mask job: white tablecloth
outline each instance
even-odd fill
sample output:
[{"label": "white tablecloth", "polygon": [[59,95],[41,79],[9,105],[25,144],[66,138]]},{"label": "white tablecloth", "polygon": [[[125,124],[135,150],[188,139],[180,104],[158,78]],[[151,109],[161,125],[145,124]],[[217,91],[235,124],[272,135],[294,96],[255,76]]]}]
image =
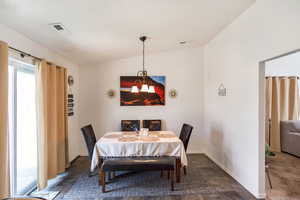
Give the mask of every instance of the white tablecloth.
[{"label": "white tablecloth", "polygon": [[[107,138],[103,137],[98,140],[94,148],[92,161],[91,164],[91,172],[95,169],[99,161],[99,156],[104,157],[127,157],[150,156],[172,156],[180,158],[183,166],[187,166],[187,158],[183,143],[177,136],[175,137],[167,138],[157,137],[160,139],[157,141],[145,141],[139,140],[131,142],[125,142],[121,141],[117,138]],[[175,134],[170,131],[160,131],[155,133],[166,134]],[[125,132],[112,132],[104,134],[105,136],[113,134],[119,134],[121,135]]]}]

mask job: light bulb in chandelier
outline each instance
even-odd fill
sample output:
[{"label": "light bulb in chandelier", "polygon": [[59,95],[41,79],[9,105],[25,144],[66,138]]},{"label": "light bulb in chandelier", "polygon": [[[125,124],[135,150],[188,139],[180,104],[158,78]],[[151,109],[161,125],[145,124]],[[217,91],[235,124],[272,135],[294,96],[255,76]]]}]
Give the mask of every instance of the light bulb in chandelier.
[{"label": "light bulb in chandelier", "polygon": [[143,92],[148,92],[149,89],[147,84],[143,84],[140,91]]},{"label": "light bulb in chandelier", "polygon": [[137,86],[132,86],[131,89],[131,93],[139,93],[139,90]]},{"label": "light bulb in chandelier", "polygon": [[148,93],[155,93],[155,87],[153,86],[149,86]]}]

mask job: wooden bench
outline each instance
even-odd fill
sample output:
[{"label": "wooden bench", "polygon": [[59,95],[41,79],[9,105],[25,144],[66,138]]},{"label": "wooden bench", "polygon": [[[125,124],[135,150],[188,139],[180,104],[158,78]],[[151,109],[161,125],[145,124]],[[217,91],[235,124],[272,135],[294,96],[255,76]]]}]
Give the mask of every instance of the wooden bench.
[{"label": "wooden bench", "polygon": [[99,172],[99,183],[102,187],[102,192],[105,193],[105,188],[106,172],[125,171],[169,171],[170,173],[171,185],[171,190],[174,191],[174,180],[175,162],[175,158],[171,157],[160,157],[158,158],[136,159],[104,160],[102,164],[101,168]]}]

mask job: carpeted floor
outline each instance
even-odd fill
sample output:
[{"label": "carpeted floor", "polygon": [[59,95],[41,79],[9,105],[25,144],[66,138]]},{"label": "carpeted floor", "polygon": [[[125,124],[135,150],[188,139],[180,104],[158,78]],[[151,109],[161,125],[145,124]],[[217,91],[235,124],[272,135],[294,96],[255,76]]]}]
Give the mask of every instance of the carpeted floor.
[{"label": "carpeted floor", "polygon": [[135,200],[148,199],[186,199],[191,200],[195,199],[206,200],[251,200],[256,199],[238,183],[221,169],[206,156],[202,154],[187,155],[189,160],[188,175],[186,176],[182,176],[182,182],[175,184],[175,191],[170,191],[170,185],[166,177],[160,179],[160,172],[137,172],[118,176],[109,183],[107,185],[108,192],[104,194],[101,192],[101,188],[98,184],[98,176],[88,177],[89,162],[87,157],[80,157],[68,171],[68,175],[64,180],[48,189],[49,190],[60,190],[61,192],[56,199],[63,200],[75,200],[79,199],[84,200],[98,200],[103,199],[107,200],[124,199],[131,199]]},{"label": "carpeted floor", "polygon": [[276,153],[275,157],[269,158],[270,162],[270,175],[271,181],[273,188],[271,189],[269,184],[266,179],[266,186],[267,200],[300,200],[300,158],[288,154],[282,153]]}]

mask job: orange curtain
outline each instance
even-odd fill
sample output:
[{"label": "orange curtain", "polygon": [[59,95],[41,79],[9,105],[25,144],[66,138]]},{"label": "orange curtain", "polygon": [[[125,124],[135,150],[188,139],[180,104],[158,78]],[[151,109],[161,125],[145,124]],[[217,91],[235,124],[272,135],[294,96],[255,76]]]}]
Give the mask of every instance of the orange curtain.
[{"label": "orange curtain", "polygon": [[38,188],[41,189],[46,188],[48,180],[55,177],[60,173],[64,172],[66,167],[68,166],[68,139],[67,141],[68,130],[66,109],[67,101],[66,103],[67,95],[67,71],[65,68],[52,65],[43,60],[38,67],[37,78],[37,90],[38,95],[37,99],[38,105],[38,174]]},{"label": "orange curtain", "polygon": [[9,196],[10,191],[9,170],[9,158],[8,125],[8,45],[0,40],[0,199]]},{"label": "orange curtain", "polygon": [[281,152],[280,131],[280,121],[291,120],[297,120],[299,115],[299,98],[298,81],[298,77],[266,77],[266,121],[267,121],[266,125],[267,141],[270,136],[270,144],[271,150]]}]

